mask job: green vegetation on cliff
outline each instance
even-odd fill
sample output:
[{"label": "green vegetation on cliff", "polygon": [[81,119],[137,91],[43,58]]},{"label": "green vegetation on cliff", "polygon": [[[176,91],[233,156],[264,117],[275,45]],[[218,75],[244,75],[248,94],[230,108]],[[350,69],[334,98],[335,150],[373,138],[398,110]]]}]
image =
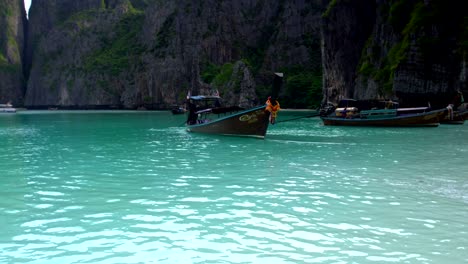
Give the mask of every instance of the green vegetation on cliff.
[{"label": "green vegetation on cliff", "polygon": [[202,67],[201,78],[203,82],[207,83],[211,83],[214,78],[215,78],[218,73],[219,75],[220,67],[212,63],[211,63],[208,62],[201,66]]},{"label": "green vegetation on cliff", "polygon": [[12,10],[11,4],[7,1],[3,0],[0,0],[0,18],[7,17],[11,17],[13,13]]},{"label": "green vegetation on cliff", "polygon": [[364,49],[358,71],[363,77],[374,79],[379,85],[382,94],[391,93],[393,88],[393,83],[394,75],[400,65],[404,63],[408,62],[408,53],[410,49],[417,50],[421,56],[421,59],[427,64],[445,64],[450,59],[446,52],[441,51],[453,50],[460,55],[466,53],[468,45],[468,16],[464,14],[462,5],[458,3],[447,4],[446,1],[438,0],[434,0],[427,3],[422,0],[397,0],[392,2],[391,6],[387,9],[383,8],[381,11],[387,18],[387,22],[399,36],[399,40],[391,44],[386,55],[382,57],[380,53],[380,47],[375,36],[370,36]]},{"label": "green vegetation on cliff", "polygon": [[7,64],[8,62],[4,55],[3,54],[2,48],[0,46],[0,65]]},{"label": "green vegetation on cliff", "polygon": [[218,66],[214,64],[210,63],[209,63],[205,65],[204,70],[201,74],[201,77],[204,82],[213,84],[216,88],[220,88],[227,83],[230,79],[232,75],[233,69],[233,64],[231,63],[227,63],[221,66]]},{"label": "green vegetation on cliff", "polygon": [[[283,107],[288,108],[315,108],[319,107],[323,96],[322,93],[322,74],[320,69],[315,70],[299,65],[292,67],[286,67],[281,70],[285,74],[284,85],[284,91],[280,96],[280,102]],[[209,83],[222,92],[225,92],[224,87],[231,80],[234,65],[230,62],[220,66],[210,63],[208,63],[202,67],[201,79],[206,83]],[[270,95],[272,91],[272,87],[260,84],[257,84],[256,92],[259,98],[265,98]],[[240,88],[240,85],[235,84],[233,92],[238,93]],[[247,60],[243,60],[246,65],[251,69],[251,67]],[[237,78],[235,81],[239,81]]]},{"label": "green vegetation on cliff", "polygon": [[[33,59],[30,82],[36,83],[30,93],[36,95],[49,93],[45,96],[31,99],[31,104],[40,104],[39,101],[48,101],[84,104],[88,103],[137,105],[141,103],[151,103],[155,107],[164,107],[186,94],[186,85],[196,89],[205,89],[207,85],[196,82],[201,77],[203,81],[237,99],[242,90],[242,96],[254,97],[254,91],[258,94],[271,93],[270,75],[288,65],[288,74],[284,81],[287,94],[281,105],[301,108],[315,105],[313,98],[321,81],[320,75],[310,64],[320,64],[319,27],[317,23],[323,10],[317,11],[322,5],[321,1],[292,2],[283,0],[270,2],[261,0],[251,2],[201,1],[119,0],[88,0],[84,1],[63,0],[56,2],[44,1],[36,5],[36,11],[31,13],[31,18],[37,18],[38,27],[31,27],[32,51]],[[308,70],[293,70],[293,65],[301,65]],[[66,89],[72,89],[67,93],[59,93]],[[49,87],[54,87],[54,92],[48,91]],[[52,19],[50,24],[47,19],[47,15]],[[198,61],[202,64],[194,66]]]},{"label": "green vegetation on cliff", "polygon": [[337,4],[337,0],[331,0],[328,5],[325,11],[322,15],[322,17],[327,18],[328,18],[330,14],[333,9]]},{"label": "green vegetation on cliff", "polygon": [[13,73],[20,74],[21,70],[21,65],[19,64],[4,64],[0,63],[0,72],[11,73],[9,74]]},{"label": "green vegetation on cliff", "polygon": [[174,37],[175,33],[173,26],[177,12],[173,12],[167,17],[162,25],[162,26],[156,35],[156,40],[154,45],[150,51],[155,53],[156,57],[162,58],[166,56],[166,52],[165,50],[169,45],[170,40]]},{"label": "green vegetation on cliff", "polygon": [[0,71],[8,73],[21,73],[22,66],[21,65],[21,60],[20,47],[18,42],[16,38],[18,32],[14,32],[14,26],[16,22],[15,20],[13,8],[11,5],[11,2],[0,0],[0,65]]},{"label": "green vegetation on cliff", "polygon": [[285,93],[280,98],[281,105],[286,108],[318,108],[322,99],[322,75],[321,71],[314,71],[301,66],[284,68],[283,71],[285,78]]},{"label": "green vegetation on cliff", "polygon": [[285,74],[284,85],[284,93],[281,98],[283,107],[292,108],[318,108],[323,98],[322,89],[322,85],[323,81],[322,72],[321,43],[319,37],[309,33],[301,35],[301,41],[294,45],[303,46],[307,49],[308,55],[308,59],[304,65],[293,64],[292,66],[284,67],[280,70]]},{"label": "green vegetation on cliff", "polygon": [[112,36],[101,38],[102,44],[101,48],[86,58],[84,66],[85,71],[90,72],[94,72],[113,75],[113,76],[118,75],[124,70],[129,68],[132,60],[138,59],[141,54],[143,53],[144,49],[138,38],[142,29],[144,17],[143,13],[136,10],[127,14],[115,25]]}]

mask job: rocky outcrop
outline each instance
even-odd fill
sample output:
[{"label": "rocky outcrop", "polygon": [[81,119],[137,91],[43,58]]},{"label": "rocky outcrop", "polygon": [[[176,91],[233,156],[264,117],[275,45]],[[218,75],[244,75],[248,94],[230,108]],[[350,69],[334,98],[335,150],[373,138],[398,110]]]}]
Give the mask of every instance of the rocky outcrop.
[{"label": "rocky outcrop", "polygon": [[224,85],[224,89],[222,92],[227,99],[227,105],[237,105],[240,107],[248,108],[258,104],[258,99],[255,93],[255,81],[253,76],[251,72],[245,63],[241,61],[237,61],[233,66],[232,74],[229,77],[229,81]]},{"label": "rocky outcrop", "polygon": [[362,51],[368,38],[371,33],[376,20],[375,11],[375,0],[351,1],[345,1],[335,0],[330,2],[329,6],[323,15],[322,26],[322,47],[324,84],[324,95],[327,100],[335,102],[342,98],[353,98],[356,85],[356,70],[359,64]]},{"label": "rocky outcrop", "polygon": [[23,103],[29,108],[54,106],[74,108],[134,108],[163,109],[182,102],[189,90],[194,94],[217,89],[228,102],[247,107],[263,100],[272,93],[273,72],[284,72],[285,88],[278,92],[284,107],[311,107],[322,98],[322,71],[324,100],[335,102],[344,96],[359,99],[397,99],[404,103],[418,104],[447,105],[456,90],[467,92],[468,18],[462,1],[447,4],[440,0],[303,0],[281,1],[249,0],[229,1],[207,0],[203,1],[95,0],[33,0],[27,23],[23,2],[19,0],[0,0],[0,102],[12,100],[17,105]]},{"label": "rocky outcrop", "polygon": [[0,85],[0,103],[10,102],[16,105],[22,104],[25,85],[25,81],[23,76],[23,63],[25,44],[24,38],[26,27],[26,15],[23,1],[15,0],[0,0]]},{"label": "rocky outcrop", "polygon": [[[29,37],[31,44],[28,52],[31,63],[31,68],[25,102],[28,107],[43,107],[53,105],[65,107],[117,107],[134,108],[142,106],[155,109],[165,108],[183,101],[189,89],[194,94],[208,88],[226,92],[221,95],[230,101],[247,106],[267,95],[272,80],[265,80],[271,72],[291,69],[320,70],[319,20],[323,9],[323,2],[318,0],[270,1],[259,0],[221,1],[214,0],[200,1],[129,1],[123,0],[106,1],[38,0],[33,2],[30,14],[31,28]],[[218,69],[227,64],[232,65],[232,74],[218,86],[212,84],[213,78],[205,78],[213,65]],[[218,71],[212,76],[222,73]]]},{"label": "rocky outcrop", "polygon": [[48,32],[59,26],[69,19],[74,14],[87,10],[100,8],[105,2],[100,0],[82,0],[78,1],[70,0],[35,0],[31,2],[31,6],[29,12],[29,27],[27,39],[29,44],[27,50],[27,67],[30,68],[32,63],[34,51],[43,40],[47,38]]},{"label": "rocky outcrop", "polygon": [[[323,21],[324,87],[325,100],[335,101],[343,97],[352,97],[356,99],[398,99],[402,104],[412,105],[429,103],[438,107],[445,106],[450,102],[453,95],[458,89],[467,94],[466,62],[468,31],[468,21],[463,2],[446,3],[440,0],[394,0],[360,1],[333,0],[330,4]],[[349,25],[351,30],[347,30],[345,24]],[[367,2],[365,6],[359,6],[363,2]],[[350,35],[355,39],[350,39]]]},{"label": "rocky outcrop", "polygon": [[[61,20],[53,19],[46,25],[39,25],[31,28],[30,38],[34,39],[37,35],[37,40],[32,40],[32,47],[30,51],[32,62],[25,102],[26,106],[33,107],[62,106],[80,108],[94,106],[111,106],[120,104],[120,97],[115,94],[114,90],[119,90],[120,81],[116,78],[111,80],[101,72],[106,72],[114,73],[115,69],[107,68],[95,72],[93,67],[102,68],[113,65],[100,64],[94,65],[101,59],[113,60],[115,58],[105,58],[104,43],[111,41],[115,34],[126,34],[126,28],[120,28],[121,32],[113,31],[130,10],[130,6],[120,6],[110,9],[100,6],[88,7],[92,4],[92,0],[84,5],[80,11],[79,7],[69,10],[69,17]],[[35,14],[39,13],[42,17],[43,13],[33,9],[35,5],[31,5],[30,21],[40,24],[41,20],[36,21]],[[44,10],[54,10],[51,6]],[[47,1],[48,5],[53,2]],[[109,89],[112,85],[114,89]]]}]

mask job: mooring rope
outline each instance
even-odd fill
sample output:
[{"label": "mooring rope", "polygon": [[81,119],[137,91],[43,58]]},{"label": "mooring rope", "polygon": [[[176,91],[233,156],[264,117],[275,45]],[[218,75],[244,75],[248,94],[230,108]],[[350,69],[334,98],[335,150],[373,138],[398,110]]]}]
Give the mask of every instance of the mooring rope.
[{"label": "mooring rope", "polygon": [[[318,112],[316,113],[315,113],[311,115],[303,116],[289,119],[285,120],[281,120],[276,122],[277,123],[287,122],[296,120],[300,119],[316,117],[320,115],[320,113]],[[182,126],[186,124],[186,121],[183,122],[183,123],[178,126]]]},{"label": "mooring rope", "polygon": [[320,113],[318,112],[312,115],[304,116],[303,116],[295,118],[284,120],[277,121],[276,123],[286,122],[300,119],[307,118],[316,117],[320,115]]}]

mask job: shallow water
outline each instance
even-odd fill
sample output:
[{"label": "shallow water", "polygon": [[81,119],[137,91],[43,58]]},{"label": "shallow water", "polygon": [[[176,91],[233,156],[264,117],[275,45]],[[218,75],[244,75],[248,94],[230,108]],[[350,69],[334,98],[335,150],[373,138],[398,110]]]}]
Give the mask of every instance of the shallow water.
[{"label": "shallow water", "polygon": [[[27,111],[11,115],[0,115],[0,139],[3,149],[0,153],[0,244],[0,263],[387,263],[468,263],[468,125],[443,125],[436,128],[380,128],[324,127],[319,118],[306,118],[277,124],[270,127],[265,140],[186,133],[182,125],[184,117],[162,112]],[[280,121],[308,114],[301,112],[280,112]]]}]

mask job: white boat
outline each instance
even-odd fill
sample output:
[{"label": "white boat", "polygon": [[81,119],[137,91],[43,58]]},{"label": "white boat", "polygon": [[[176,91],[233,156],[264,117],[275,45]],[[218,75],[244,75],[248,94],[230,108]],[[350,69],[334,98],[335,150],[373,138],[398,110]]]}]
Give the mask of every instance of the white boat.
[{"label": "white boat", "polygon": [[14,108],[13,107],[11,104],[7,103],[8,104],[0,104],[0,113],[16,113],[16,109]]}]

